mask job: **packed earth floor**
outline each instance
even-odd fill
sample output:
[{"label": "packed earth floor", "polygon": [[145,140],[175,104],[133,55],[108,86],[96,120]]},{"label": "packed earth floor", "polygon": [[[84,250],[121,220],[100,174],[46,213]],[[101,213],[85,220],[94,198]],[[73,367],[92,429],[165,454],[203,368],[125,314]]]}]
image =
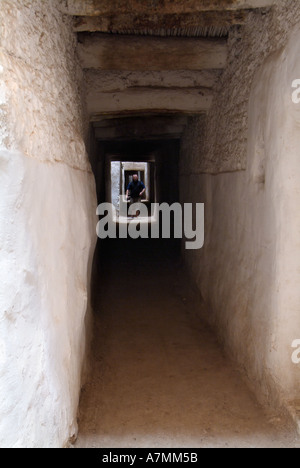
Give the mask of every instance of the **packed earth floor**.
[{"label": "packed earth floor", "polygon": [[96,288],[96,303],[93,353],[90,377],[82,392],[79,414],[79,435],[74,447],[81,448],[108,448],[163,447],[170,448],[193,447],[298,447],[298,442],[294,432],[282,415],[274,413],[262,407],[248,387],[246,378],[228,358],[212,332],[200,318],[199,308],[204,307],[186,278],[175,246],[159,245],[151,241],[124,243],[119,241],[103,249],[99,278],[100,289]]}]

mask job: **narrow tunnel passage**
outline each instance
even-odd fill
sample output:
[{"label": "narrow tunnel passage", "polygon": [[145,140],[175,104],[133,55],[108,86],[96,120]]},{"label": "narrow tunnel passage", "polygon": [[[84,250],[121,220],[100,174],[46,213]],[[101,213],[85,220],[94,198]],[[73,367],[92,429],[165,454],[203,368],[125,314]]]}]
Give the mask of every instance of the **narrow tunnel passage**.
[{"label": "narrow tunnel passage", "polygon": [[[298,446],[300,430],[300,275],[299,151],[300,143],[300,2],[296,0],[127,0],[1,0],[0,17],[0,275],[0,447],[70,447],[117,447]],[[110,202],[118,214],[121,199],[126,208],[136,197],[143,208],[155,203],[190,205],[191,210],[204,207],[204,245],[191,250],[172,240],[98,240],[96,205]],[[146,192],[128,198],[127,189],[136,173],[146,184]],[[158,217],[142,214],[143,226],[155,226]],[[116,224],[134,226],[139,220],[126,215]],[[88,358],[93,337],[93,356]],[[88,361],[92,368],[88,379]]]},{"label": "narrow tunnel passage", "polygon": [[[185,269],[186,253],[182,256],[183,243],[180,239],[103,239],[98,241],[95,257],[98,272],[93,278],[95,322],[91,376],[82,393],[79,411],[79,436],[75,447],[295,447],[295,434],[283,416],[277,412],[269,412],[261,406],[247,385],[246,378],[228,358],[218,343],[218,337],[206,326],[210,312],[201,300],[199,290],[192,288],[195,284]],[[148,201],[161,203],[188,202],[194,182],[184,177],[188,161],[180,138],[185,128],[193,128],[195,117],[178,113],[170,114],[141,113],[137,116],[122,114],[98,117],[99,121],[91,125],[92,135],[95,139],[91,161],[97,185],[98,202],[113,202],[118,212],[121,198],[125,192],[128,181],[126,174],[150,165],[149,178],[142,170]],[[192,198],[201,203],[202,194]],[[202,262],[201,269],[204,275],[205,269]],[[201,187],[198,180],[195,186]]]},{"label": "narrow tunnel passage", "polygon": [[190,287],[184,276],[178,246],[173,240],[115,240],[105,241],[101,263],[96,311],[91,377],[82,394],[79,412],[79,436],[75,447],[227,447],[293,447],[295,442],[293,433],[278,415],[266,413],[259,405],[240,374],[226,357],[217,342],[215,337],[199,318],[199,300]]}]

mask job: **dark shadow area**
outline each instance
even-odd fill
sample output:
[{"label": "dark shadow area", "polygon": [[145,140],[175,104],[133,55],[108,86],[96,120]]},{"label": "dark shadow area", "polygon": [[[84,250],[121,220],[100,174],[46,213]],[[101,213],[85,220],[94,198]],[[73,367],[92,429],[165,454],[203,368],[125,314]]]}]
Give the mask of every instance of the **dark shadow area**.
[{"label": "dark shadow area", "polygon": [[92,373],[89,381],[83,391],[80,406],[79,435],[77,447],[233,447],[286,446],[292,441],[280,419],[276,419],[276,426],[258,404],[239,373],[225,356],[215,337],[199,318],[199,309],[203,306],[197,297],[192,295],[182,267],[178,241],[137,239],[139,240],[110,240],[102,242],[96,290],[97,303],[95,315]]},{"label": "dark shadow area", "polygon": [[[245,383],[245,379],[226,356],[217,339],[201,318],[209,313],[195,287],[196,279],[187,278],[181,258],[181,239],[132,239],[112,239],[98,240],[94,261],[94,271],[92,284],[95,325],[90,379],[83,390],[79,410],[79,437],[75,446],[82,447],[280,447],[293,446],[294,439],[287,428],[286,421],[265,412]],[[106,189],[110,179],[109,165],[113,158],[118,161],[152,161],[154,169],[155,202],[173,204],[179,200],[179,141],[155,141],[102,142],[95,146],[94,155],[91,159],[97,185],[98,202],[106,201],[110,191]]]},{"label": "dark shadow area", "polygon": [[[95,130],[91,125],[90,135],[89,155],[93,172],[95,177],[98,204],[105,202],[112,202],[111,195],[111,161],[120,161],[120,165],[126,161],[138,162],[145,161],[149,164],[151,185],[150,187],[146,185],[146,191],[150,201],[144,204],[147,206],[149,216],[151,216],[151,203],[167,203],[171,205],[179,201],[179,165],[180,139],[166,139],[154,141],[150,140],[139,140],[131,139],[124,141],[99,141],[95,139]],[[180,250],[181,240],[175,239],[139,239],[133,240],[129,238],[124,240],[119,239],[99,239],[94,254],[91,284],[91,301],[93,310],[97,307],[97,303],[99,279],[104,269],[108,269],[111,262],[115,261],[120,265],[130,259],[139,264],[143,264],[158,258],[165,259],[175,258],[180,262]],[[172,238],[174,231],[174,222],[173,215],[171,215],[171,226],[170,233]],[[128,181],[125,174],[125,187]],[[150,238],[150,221],[148,228]]]}]

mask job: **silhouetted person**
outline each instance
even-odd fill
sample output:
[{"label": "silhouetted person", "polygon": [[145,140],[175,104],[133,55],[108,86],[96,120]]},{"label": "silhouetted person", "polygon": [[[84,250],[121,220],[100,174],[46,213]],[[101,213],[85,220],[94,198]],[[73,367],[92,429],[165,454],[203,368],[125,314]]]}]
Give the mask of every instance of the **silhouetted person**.
[{"label": "silhouetted person", "polygon": [[[140,181],[137,174],[134,174],[132,180],[129,184],[127,188],[126,195],[127,199],[130,195],[130,206],[135,203],[141,203],[141,198],[143,194],[144,194],[146,189],[145,186],[142,181]],[[138,209],[135,216],[139,216],[140,212]]]}]

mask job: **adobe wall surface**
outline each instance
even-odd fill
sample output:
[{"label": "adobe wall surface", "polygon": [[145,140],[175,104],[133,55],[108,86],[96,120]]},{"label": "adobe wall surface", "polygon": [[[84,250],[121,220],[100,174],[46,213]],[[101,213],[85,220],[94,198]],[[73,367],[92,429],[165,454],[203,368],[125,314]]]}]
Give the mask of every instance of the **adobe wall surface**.
[{"label": "adobe wall surface", "polygon": [[0,225],[1,239],[0,264],[0,378],[1,382],[0,409],[0,447],[62,447],[77,430],[76,417],[86,345],[88,322],[90,274],[96,234],[96,194],[94,180],[85,149],[80,80],[81,76],[75,53],[76,42],[71,27],[70,19],[58,13],[56,1],[1,0],[0,63]]},{"label": "adobe wall surface", "polygon": [[[256,71],[248,97],[247,114],[248,127],[242,125],[243,120],[239,121],[241,137],[246,142],[239,146],[238,154],[245,162],[246,170],[223,174],[201,174],[200,162],[195,163],[197,147],[193,147],[194,154],[190,155],[186,144],[182,149],[181,201],[205,203],[205,244],[202,250],[184,253],[191,274],[195,279],[208,308],[207,320],[215,327],[226,348],[246,371],[258,395],[263,399],[286,407],[292,406],[299,397],[300,370],[292,361],[292,342],[300,336],[299,308],[300,304],[299,285],[300,257],[299,240],[300,220],[298,207],[300,202],[298,185],[300,169],[299,154],[299,105],[292,102],[292,81],[300,77],[299,53],[299,27],[290,29],[286,45],[268,57],[259,69],[251,62],[243,68],[242,81],[247,79],[249,67],[254,67]],[[220,150],[223,142],[225,146],[230,136],[230,119],[223,102],[223,120],[220,127],[229,125],[227,140],[219,131],[217,138]],[[264,35],[270,38],[269,52],[273,49],[271,35],[278,41],[278,32],[265,26]],[[216,173],[221,166],[216,161],[220,153],[212,140]],[[279,18],[289,21],[291,10],[283,10]],[[287,38],[287,26],[282,32],[280,39]],[[206,132],[204,148],[211,143]],[[227,151],[227,155],[234,156],[234,152]],[[190,131],[196,131],[192,124]],[[232,84],[228,82],[228,86],[232,90]],[[199,150],[199,160],[203,156]]]},{"label": "adobe wall surface", "polygon": [[[260,11],[250,13],[246,24],[242,27],[233,28],[230,34],[228,42],[228,57],[227,66],[215,85],[213,103],[204,122],[202,116],[196,118],[193,124],[187,130],[182,142],[183,152],[189,155],[182,170],[186,173],[218,173],[245,170],[247,165],[247,139],[249,123],[248,118],[248,105],[251,88],[256,74],[268,56],[283,48],[286,44],[289,33],[300,21],[300,9],[298,0],[280,0],[268,14]],[[203,134],[206,136],[203,142]]]}]

